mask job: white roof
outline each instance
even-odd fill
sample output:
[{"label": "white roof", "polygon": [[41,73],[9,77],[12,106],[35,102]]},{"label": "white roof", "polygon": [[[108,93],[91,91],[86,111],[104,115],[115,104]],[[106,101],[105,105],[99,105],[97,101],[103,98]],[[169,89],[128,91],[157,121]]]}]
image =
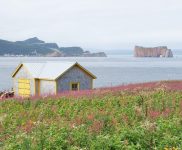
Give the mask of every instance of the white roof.
[{"label": "white roof", "polygon": [[57,62],[59,63],[55,62],[48,62],[47,64],[46,62],[39,76],[39,78],[44,79],[48,78],[49,79],[55,79],[59,76],[61,75],[70,68],[77,63],[75,62],[65,62],[67,63],[63,62],[61,63]]},{"label": "white roof", "polygon": [[[45,79],[49,79],[54,80],[56,79],[67,71],[68,69],[77,64],[80,65],[76,62],[45,62],[41,63],[22,63],[22,65],[23,65],[27,68],[30,73],[34,78]],[[84,70],[88,73],[94,78],[96,78],[95,76],[85,69],[83,67],[83,71]],[[14,76],[16,73],[16,72],[12,75]]]},{"label": "white roof", "polygon": [[45,63],[23,63],[23,65],[27,68],[30,73],[34,78],[38,78],[43,67],[44,67]]}]

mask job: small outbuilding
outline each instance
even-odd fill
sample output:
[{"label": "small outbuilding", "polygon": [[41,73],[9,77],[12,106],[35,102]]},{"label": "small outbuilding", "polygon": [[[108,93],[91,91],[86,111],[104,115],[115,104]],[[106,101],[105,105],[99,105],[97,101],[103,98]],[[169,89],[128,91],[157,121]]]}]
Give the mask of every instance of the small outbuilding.
[{"label": "small outbuilding", "polygon": [[21,63],[12,74],[13,82],[13,89],[16,96],[25,96],[46,95],[53,95],[67,91],[71,91],[88,90],[93,89],[93,81],[97,77],[79,64],[80,63],[74,62],[46,62],[44,63]]}]

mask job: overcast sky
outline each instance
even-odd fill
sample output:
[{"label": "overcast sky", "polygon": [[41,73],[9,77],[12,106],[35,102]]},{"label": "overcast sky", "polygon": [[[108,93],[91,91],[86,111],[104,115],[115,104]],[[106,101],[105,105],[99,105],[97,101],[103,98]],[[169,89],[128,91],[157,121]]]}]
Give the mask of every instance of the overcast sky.
[{"label": "overcast sky", "polygon": [[0,39],[13,40],[13,41],[26,39],[30,37],[37,37],[48,42],[55,42],[62,46],[79,46],[90,49],[132,49],[134,45],[151,46],[166,45],[170,48],[182,48],[182,0],[0,0]]}]

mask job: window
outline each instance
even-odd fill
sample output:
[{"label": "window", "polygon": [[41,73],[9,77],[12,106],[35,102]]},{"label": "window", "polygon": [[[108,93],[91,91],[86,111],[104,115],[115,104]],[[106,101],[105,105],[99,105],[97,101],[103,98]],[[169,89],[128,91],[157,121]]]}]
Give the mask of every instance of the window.
[{"label": "window", "polygon": [[79,83],[71,83],[70,85],[70,89],[73,91],[78,91],[79,89]]}]

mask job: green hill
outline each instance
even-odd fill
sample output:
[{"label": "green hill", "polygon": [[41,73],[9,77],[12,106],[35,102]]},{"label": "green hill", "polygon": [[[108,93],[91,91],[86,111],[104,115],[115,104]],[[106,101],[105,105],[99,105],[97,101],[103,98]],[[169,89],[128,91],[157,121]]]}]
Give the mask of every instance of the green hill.
[{"label": "green hill", "polygon": [[[53,47],[54,48],[56,47],[54,46],[55,47],[51,46],[48,45],[54,45],[51,43],[37,43],[36,41],[32,42],[27,42],[32,39],[28,39],[30,40],[24,41],[12,42],[4,40],[0,40],[0,55],[8,54],[11,55],[35,55],[35,52],[41,55],[44,55],[53,51]],[[32,38],[35,39],[37,38]],[[39,41],[38,38],[37,40]],[[57,47],[58,49],[58,46]]]},{"label": "green hill", "polygon": [[112,90],[105,89],[104,91],[100,90],[93,91],[94,93],[87,91],[81,93],[73,94],[74,96],[70,93],[68,96],[44,98],[28,100],[8,100],[0,102],[0,149],[12,150],[21,149],[70,149],[74,150],[83,149],[94,149],[117,150],[124,149],[128,150],[139,149],[164,149],[168,150],[171,148],[180,150],[182,146],[182,92],[167,90],[161,87],[148,90],[137,90],[123,91],[114,89]]},{"label": "green hill", "polygon": [[94,57],[106,57],[106,54],[102,52],[103,53],[93,53],[93,54],[89,52],[85,55],[85,51],[80,47],[60,47],[55,43],[47,43],[41,40],[36,37],[22,41],[18,41],[14,42],[4,40],[0,40],[0,56],[20,56],[18,55],[25,56],[55,56],[59,57],[61,56],[66,57],[76,56],[81,56]]}]

